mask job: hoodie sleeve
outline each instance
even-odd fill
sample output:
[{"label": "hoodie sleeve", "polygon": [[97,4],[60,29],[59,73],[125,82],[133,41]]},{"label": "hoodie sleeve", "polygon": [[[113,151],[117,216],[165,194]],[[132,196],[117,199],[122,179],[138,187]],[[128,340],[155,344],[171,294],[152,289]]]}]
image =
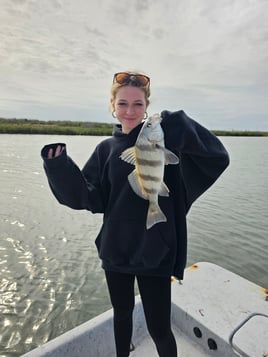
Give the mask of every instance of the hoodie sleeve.
[{"label": "hoodie sleeve", "polygon": [[192,203],[213,184],[229,164],[229,156],[225,148],[219,139],[215,135],[195,121],[187,116],[183,111],[171,112],[165,111],[161,113],[163,119],[161,124],[165,134],[165,143],[166,147],[177,154],[180,159],[180,172],[185,189],[187,204],[187,209],[189,209]]},{"label": "hoodie sleeve", "polygon": [[[91,211],[94,213],[103,213],[104,210],[102,196],[99,181],[98,156],[96,150],[92,155],[88,162],[88,173],[86,178],[83,173],[71,158],[68,156],[65,144],[58,143],[44,146],[41,152],[41,157],[43,158],[44,168],[48,181],[50,187],[57,200],[62,204],[74,209],[86,209]],[[60,155],[54,158],[48,159],[47,157],[49,148],[51,148],[55,150],[58,145],[64,146],[64,148]]]}]

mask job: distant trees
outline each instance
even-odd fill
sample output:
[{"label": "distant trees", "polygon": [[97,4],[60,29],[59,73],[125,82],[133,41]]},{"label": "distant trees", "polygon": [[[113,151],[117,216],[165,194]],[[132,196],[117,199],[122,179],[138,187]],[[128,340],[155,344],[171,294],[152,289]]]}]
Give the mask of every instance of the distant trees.
[{"label": "distant trees", "polygon": [[73,135],[103,135],[108,136],[112,134],[112,124],[93,122],[69,121],[42,121],[34,119],[10,119],[0,118],[0,133],[28,134],[47,134],[54,135],[52,134]]}]

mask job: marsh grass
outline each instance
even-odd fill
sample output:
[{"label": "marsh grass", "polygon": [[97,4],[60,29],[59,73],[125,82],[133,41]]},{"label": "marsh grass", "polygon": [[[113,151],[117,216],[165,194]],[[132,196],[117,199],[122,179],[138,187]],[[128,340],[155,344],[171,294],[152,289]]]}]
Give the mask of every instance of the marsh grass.
[{"label": "marsh grass", "polygon": [[52,134],[63,135],[112,135],[112,124],[92,122],[66,121],[45,121],[26,119],[8,119],[0,118],[0,133],[27,134],[47,134],[54,135]]},{"label": "marsh grass", "polygon": [[[0,134],[33,134],[66,135],[85,135],[108,136],[112,134],[113,124],[106,123],[74,121],[43,121],[35,119],[10,119],[0,118]],[[268,136],[268,132],[264,131],[242,131],[234,130],[230,131],[220,130],[212,130],[216,136]]]}]

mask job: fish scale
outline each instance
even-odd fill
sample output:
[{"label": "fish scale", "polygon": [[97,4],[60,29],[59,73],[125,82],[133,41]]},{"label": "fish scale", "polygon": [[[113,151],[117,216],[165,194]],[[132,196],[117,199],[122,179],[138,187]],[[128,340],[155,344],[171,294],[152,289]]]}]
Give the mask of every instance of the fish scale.
[{"label": "fish scale", "polygon": [[164,133],[160,124],[162,119],[159,114],[154,114],[154,115],[145,120],[134,146],[125,150],[120,156],[121,159],[135,166],[135,169],[129,174],[128,179],[130,185],[135,193],[139,196],[149,201],[146,223],[146,228],[149,229],[154,225],[158,223],[167,221],[166,217],[159,206],[158,201],[158,196],[169,196],[169,190],[163,181],[164,173],[164,166],[168,164],[178,164],[179,160],[176,155],[164,147]]}]

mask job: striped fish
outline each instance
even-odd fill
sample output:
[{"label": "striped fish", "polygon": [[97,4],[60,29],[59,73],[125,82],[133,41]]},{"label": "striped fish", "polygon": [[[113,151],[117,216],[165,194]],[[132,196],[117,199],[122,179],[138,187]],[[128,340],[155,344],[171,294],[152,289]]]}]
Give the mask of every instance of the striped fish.
[{"label": "striped fish", "polygon": [[178,164],[179,160],[176,155],[164,147],[164,134],[160,124],[162,118],[157,113],[145,120],[138,137],[134,146],[123,151],[119,158],[135,166],[135,168],[128,177],[129,183],[135,193],[141,197],[149,201],[148,213],[147,214],[146,228],[149,229],[158,222],[166,222],[167,218],[161,210],[158,203],[158,195],[163,196],[169,196],[169,190],[163,181],[164,173],[164,166],[168,164]]}]

